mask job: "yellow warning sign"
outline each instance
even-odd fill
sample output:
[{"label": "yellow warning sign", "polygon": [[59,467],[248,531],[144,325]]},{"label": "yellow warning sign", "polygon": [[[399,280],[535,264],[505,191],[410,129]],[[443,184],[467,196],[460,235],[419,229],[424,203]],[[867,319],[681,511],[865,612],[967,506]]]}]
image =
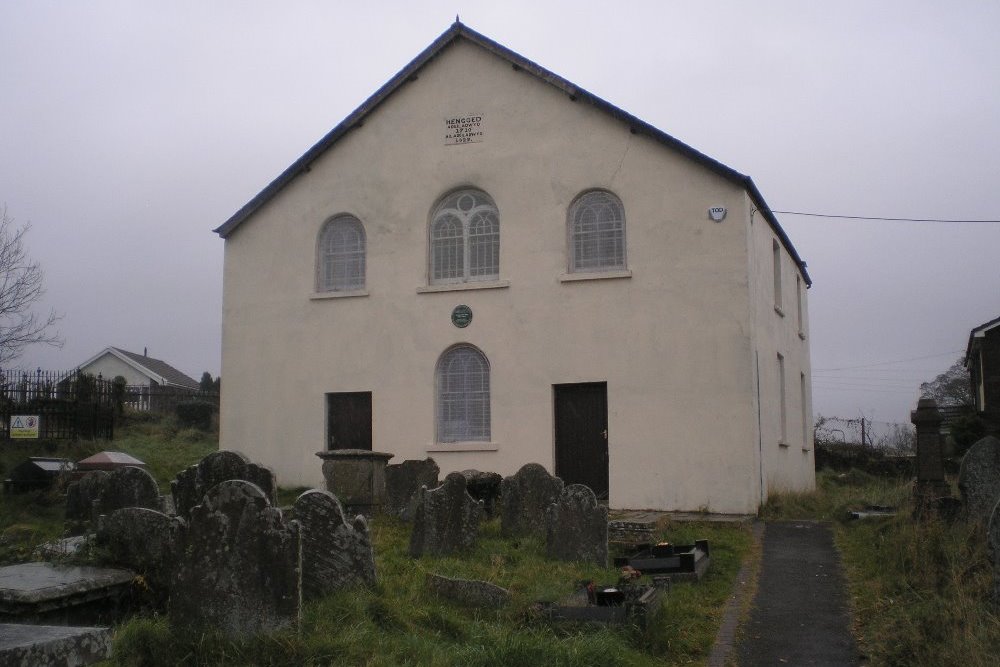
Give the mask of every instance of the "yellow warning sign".
[{"label": "yellow warning sign", "polygon": [[39,439],[39,416],[35,415],[12,415],[10,425],[10,437],[13,439]]}]

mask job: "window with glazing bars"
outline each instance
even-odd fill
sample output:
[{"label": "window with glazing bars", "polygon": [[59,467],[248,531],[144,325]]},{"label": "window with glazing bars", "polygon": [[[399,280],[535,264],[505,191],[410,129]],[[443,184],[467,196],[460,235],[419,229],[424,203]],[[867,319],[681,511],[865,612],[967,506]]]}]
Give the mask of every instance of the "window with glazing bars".
[{"label": "window with glazing bars", "polygon": [[570,272],[582,272],[620,270],[626,268],[625,253],[625,219],[623,207],[620,200],[610,192],[594,190],[583,194],[574,201],[569,212]]},{"label": "window with glazing bars", "polygon": [[324,226],[320,235],[317,286],[317,291],[347,291],[365,289],[366,238],[362,223],[352,215],[339,215],[328,221]]},{"label": "window with glazing bars", "polygon": [[487,359],[476,347],[461,344],[448,350],[439,359],[436,376],[437,388],[437,442],[490,441],[490,371]]},{"label": "window with glazing bars", "polygon": [[430,241],[430,283],[440,284],[495,280],[499,278],[499,214],[496,205],[488,195],[478,190],[467,189],[452,193],[442,200],[435,209],[431,220]]}]

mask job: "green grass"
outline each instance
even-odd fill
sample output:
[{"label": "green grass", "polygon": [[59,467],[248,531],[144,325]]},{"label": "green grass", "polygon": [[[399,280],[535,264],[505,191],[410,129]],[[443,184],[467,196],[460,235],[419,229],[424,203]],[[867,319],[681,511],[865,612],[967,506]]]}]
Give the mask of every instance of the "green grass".
[{"label": "green grass", "polygon": [[[379,581],[373,589],[357,588],[306,604],[300,632],[284,632],[235,643],[210,635],[195,637],[174,636],[165,617],[135,619],[118,629],[113,664],[118,665],[545,665],[677,665],[704,662],[711,647],[736,574],[753,541],[747,527],[706,524],[672,524],[662,535],[678,544],[706,537],[712,543],[713,566],[700,584],[676,584],[666,596],[662,611],[649,629],[552,625],[532,611],[536,600],[555,601],[572,592],[576,581],[589,578],[612,583],[619,576],[616,570],[547,560],[541,542],[532,539],[512,540],[500,537],[497,520],[484,524],[477,547],[462,556],[414,559],[407,554],[410,526],[390,518],[377,518],[372,525]],[[513,602],[503,610],[476,610],[438,598],[426,589],[425,579],[427,572],[489,581],[512,591]]]},{"label": "green grass", "polygon": [[[770,499],[761,514],[770,519],[815,518],[833,520],[835,539],[842,556],[853,603],[854,631],[871,665],[995,665],[1000,644],[1000,619],[988,600],[992,579],[992,566],[987,557],[984,530],[961,521],[949,524],[941,520],[916,521],[912,518],[911,479],[879,479],[856,470],[842,475],[825,471],[817,476],[818,491],[808,494],[783,494]],[[869,504],[899,507],[897,517],[847,521],[847,509],[860,509]]]}]

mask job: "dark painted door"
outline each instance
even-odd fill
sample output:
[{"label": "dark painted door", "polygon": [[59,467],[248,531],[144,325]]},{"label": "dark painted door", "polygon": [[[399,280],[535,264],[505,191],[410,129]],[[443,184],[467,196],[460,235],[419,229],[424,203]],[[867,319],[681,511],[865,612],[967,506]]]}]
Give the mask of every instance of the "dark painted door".
[{"label": "dark painted door", "polygon": [[352,392],[348,393],[327,393],[327,449],[357,449],[372,450],[372,392]]},{"label": "dark painted door", "polygon": [[608,446],[607,383],[554,384],[555,473],[567,484],[584,484],[591,488],[599,498],[607,498],[609,486],[608,471]]}]

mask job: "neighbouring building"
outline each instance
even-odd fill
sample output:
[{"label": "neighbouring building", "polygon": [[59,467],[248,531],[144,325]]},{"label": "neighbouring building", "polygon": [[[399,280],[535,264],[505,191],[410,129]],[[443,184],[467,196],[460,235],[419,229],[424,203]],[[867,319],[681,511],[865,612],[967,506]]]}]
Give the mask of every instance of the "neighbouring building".
[{"label": "neighbouring building", "polygon": [[238,450],[274,469],[282,485],[322,485],[319,449],[372,448],[406,459],[435,458],[443,473],[471,468],[510,474],[527,462],[538,462],[570,483],[585,483],[614,507],[752,513],[771,491],[814,488],[807,289],[811,283],[804,264],[751,179],[457,22],[216,231],[225,241],[221,448]]},{"label": "neighbouring building", "polygon": [[199,382],[161,360],[148,357],[145,352],[139,354],[112,347],[108,347],[79,366],[79,371],[110,380],[118,376],[124,377],[128,386],[170,387],[194,391],[199,390]]},{"label": "neighbouring building", "polygon": [[965,363],[971,378],[975,410],[991,423],[994,429],[1000,428],[1000,317],[983,324],[971,330],[967,347]]}]

